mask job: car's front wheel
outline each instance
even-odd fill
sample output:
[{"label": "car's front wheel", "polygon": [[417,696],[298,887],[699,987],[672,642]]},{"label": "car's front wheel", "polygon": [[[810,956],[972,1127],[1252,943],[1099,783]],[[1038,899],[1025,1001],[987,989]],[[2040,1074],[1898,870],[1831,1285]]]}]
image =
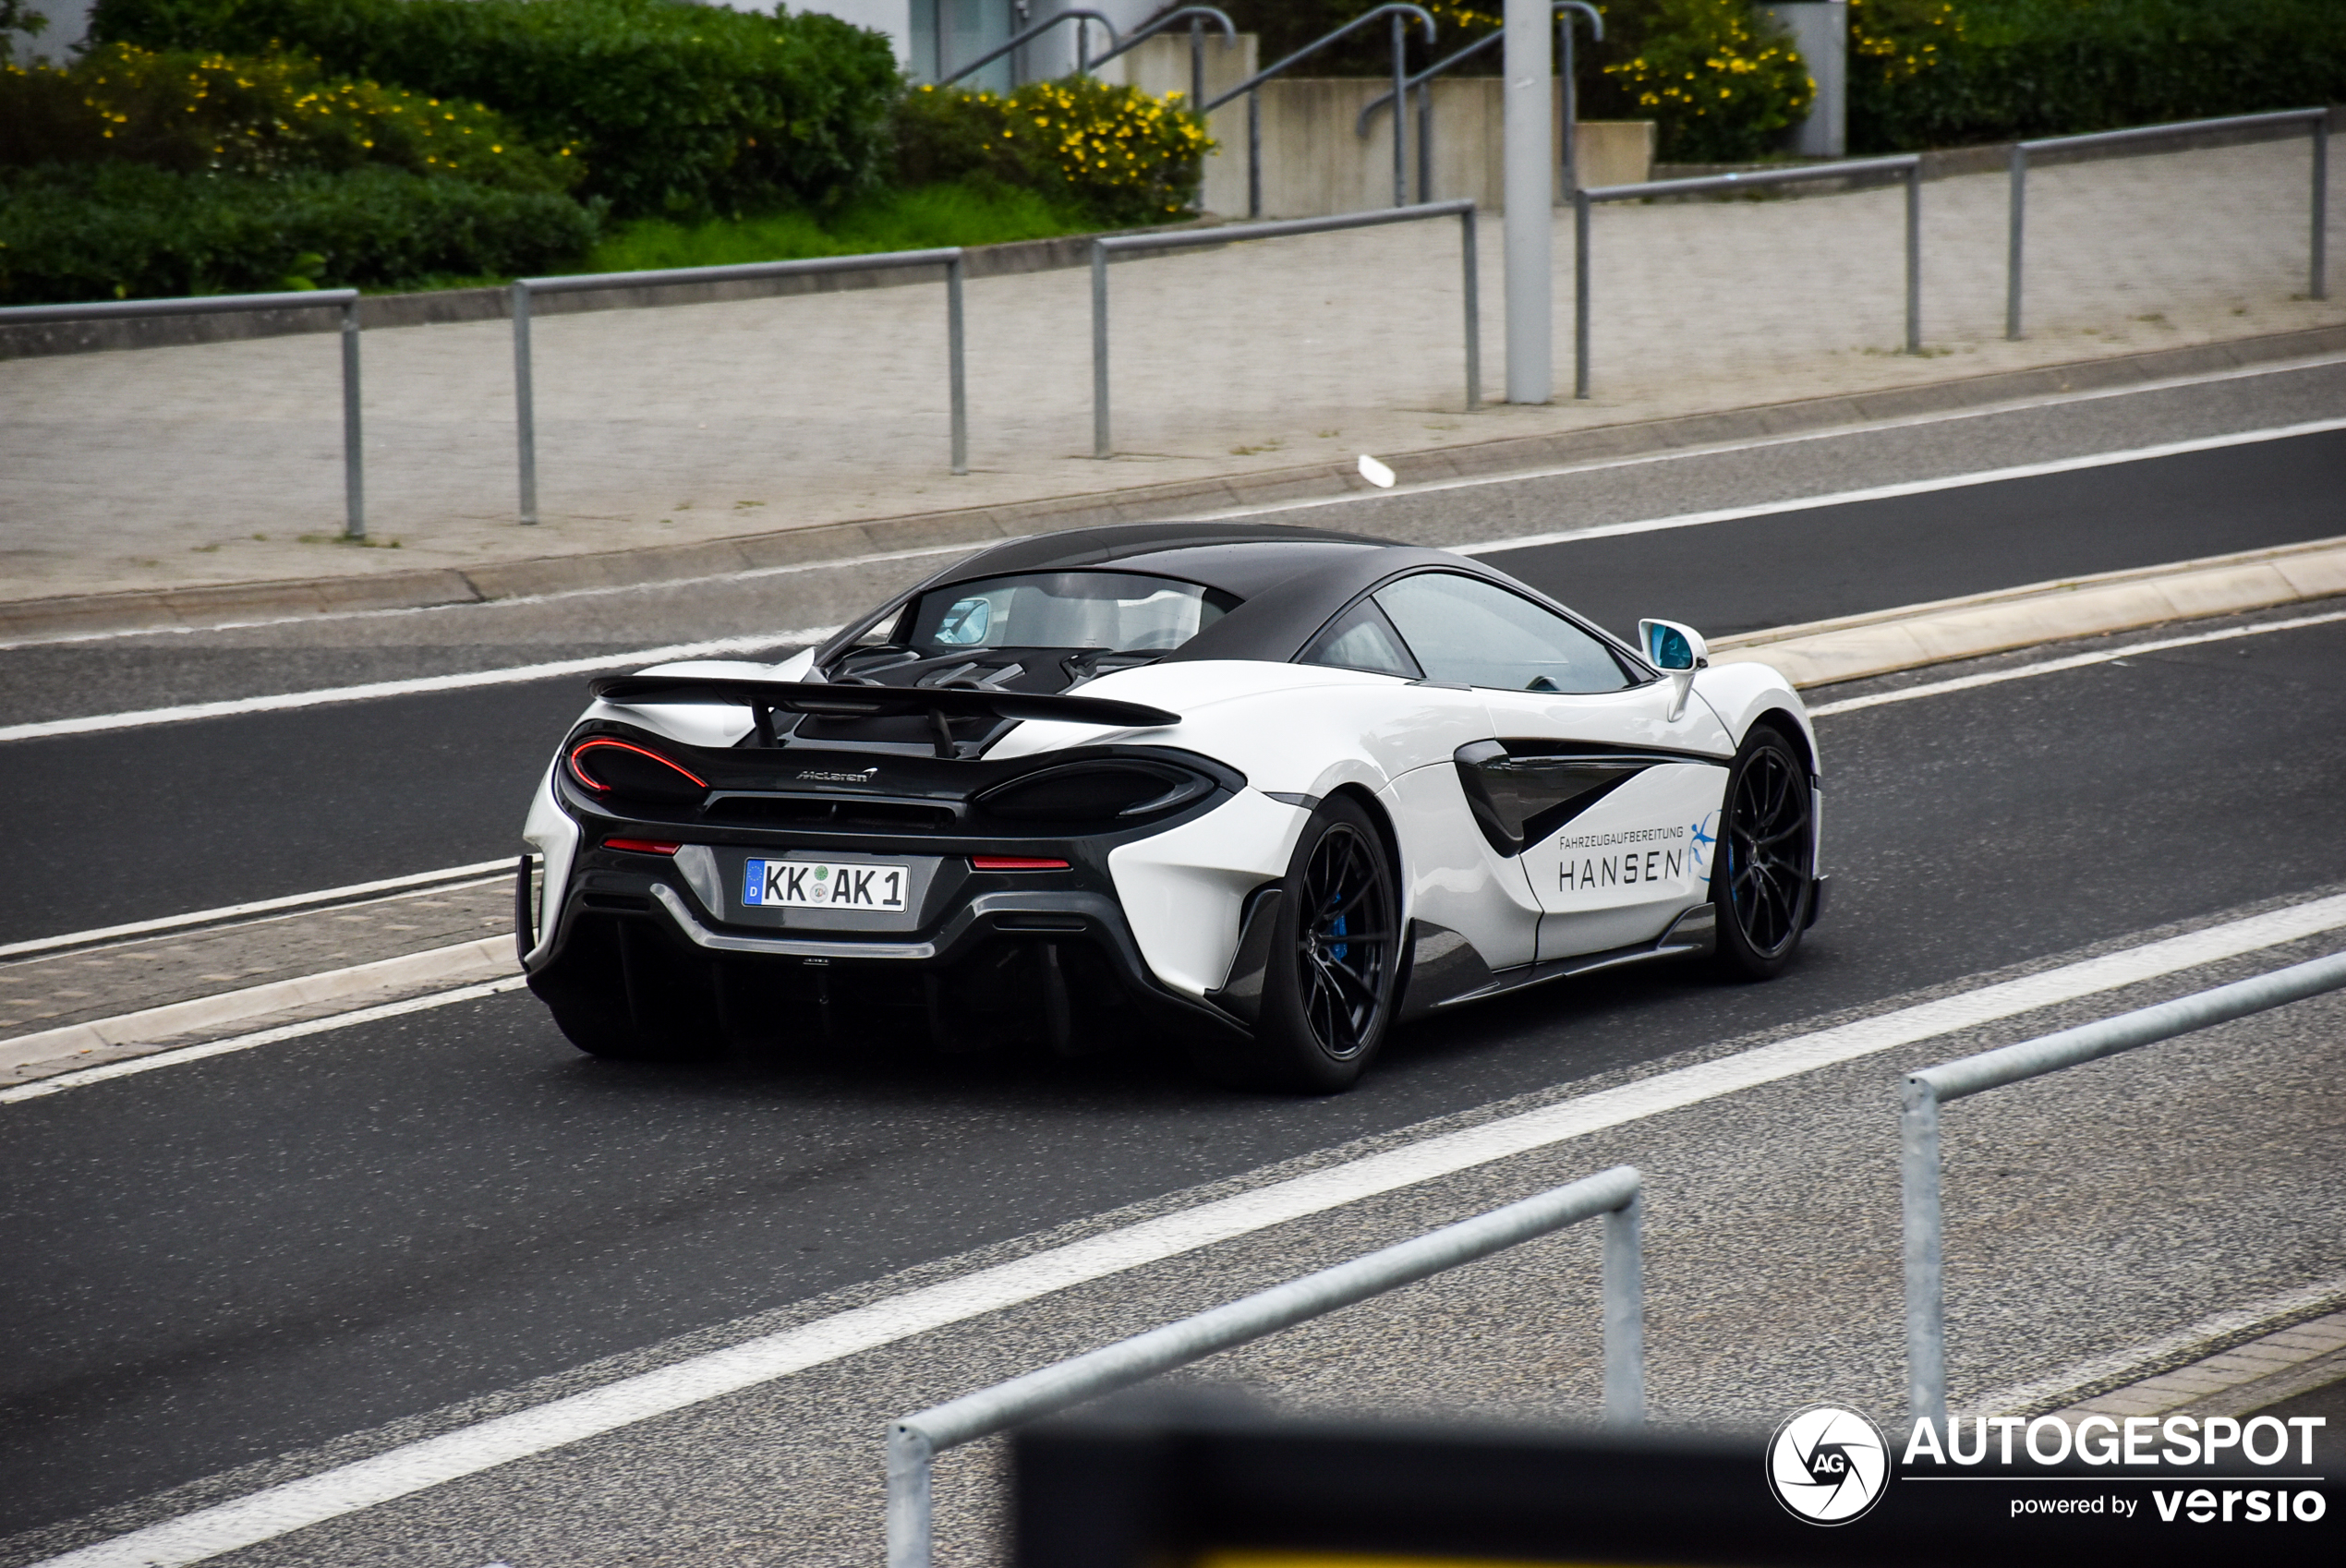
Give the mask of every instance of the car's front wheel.
[{"label": "car's front wheel", "polygon": [[1320,805],[1299,841],[1284,881],[1257,1026],[1257,1060],[1278,1087],[1304,1092],[1331,1093],[1350,1087],[1374,1056],[1390,1027],[1397,974],[1399,905],[1389,855],[1373,817],[1358,802],[1337,795]]},{"label": "car's front wheel", "polygon": [[1813,891],[1814,834],[1808,772],[1791,743],[1775,729],[1760,725],[1748,733],[1730,769],[1712,874],[1712,899],[1717,908],[1718,963],[1729,977],[1755,980],[1772,979],[1790,963],[1808,923]]}]

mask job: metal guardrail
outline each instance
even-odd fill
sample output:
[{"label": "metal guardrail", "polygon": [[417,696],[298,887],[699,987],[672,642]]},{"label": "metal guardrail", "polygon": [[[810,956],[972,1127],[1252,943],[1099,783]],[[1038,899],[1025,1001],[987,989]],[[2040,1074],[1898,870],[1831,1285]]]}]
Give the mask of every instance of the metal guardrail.
[{"label": "metal guardrail", "polygon": [[[1088,24],[1096,21],[1106,30],[1111,44],[1120,41],[1112,20],[1102,12],[1084,8],[1070,8],[1058,12],[1042,22],[1026,29],[1004,43],[949,75],[941,75],[936,86],[949,85],[1022,46],[1063,23],[1072,20],[1077,23],[1077,74],[1088,73],[1093,63],[1088,57]],[[939,32],[940,66],[943,38]]]},{"label": "metal guardrail", "polygon": [[[1407,21],[1413,17],[1421,23],[1425,42],[1430,45],[1437,36],[1434,18],[1421,6],[1395,0],[1366,12],[1300,48],[1199,107],[1203,115],[1244,94],[1247,100],[1248,129],[1249,217],[1260,219],[1262,211],[1260,86],[1338,40],[1381,18],[1390,18],[1393,73],[1396,95],[1402,95],[1407,78],[1405,50]],[[1405,136],[1397,118],[1394,155],[1394,207],[1407,205]]]},{"label": "metal guardrail", "polygon": [[360,333],[357,290],[333,289],[0,308],[0,326],[54,321],[91,320],[258,310],[339,308],[344,418],[343,422],[346,538],[358,542],[366,538],[360,385]]},{"label": "metal guardrail", "polygon": [[1475,202],[1465,199],[1358,213],[1224,226],[1170,234],[1137,234],[1094,238],[1091,254],[1094,459],[1107,459],[1113,455],[1110,421],[1107,264],[1110,254],[1202,247],[1456,216],[1461,220],[1466,392],[1466,407],[1469,412],[1480,407],[1479,305]]},{"label": "metal guardrail", "polygon": [[2305,123],[2312,140],[2309,297],[2326,299],[2326,229],[2328,109],[2315,108],[2171,123],[2082,135],[2026,140],[2014,143],[2009,156],[2006,340],[2016,341],[2022,337],[2022,297],[2026,174],[2032,154],[2075,151],[2212,131]]},{"label": "metal guardrail", "polygon": [[[1577,162],[1577,69],[1575,60],[1574,13],[1586,17],[1598,42],[1605,38],[1602,16],[1587,0],[1555,0],[1552,8],[1561,41],[1558,74],[1562,86],[1562,167],[1567,189],[1578,187]],[[1504,30],[1495,30],[1407,78],[1404,89],[1417,91],[1418,139],[1418,200],[1421,202],[1432,200],[1433,109],[1431,81],[1504,41]],[[1366,139],[1373,115],[1397,100],[1389,91],[1366,103],[1356,118],[1356,138]]]},{"label": "metal guardrail", "polygon": [[537,474],[530,302],[535,295],[587,292],[623,288],[754,280],[859,271],[937,266],[945,268],[948,308],[948,363],[950,412],[950,473],[957,476],[968,473],[962,293],[965,271],[964,253],[961,247],[721,266],[522,279],[511,285],[519,478],[520,524],[534,525],[538,520]]},{"label": "metal guardrail", "polygon": [[1595,203],[1722,192],[1823,179],[1895,174],[1905,184],[1905,349],[1909,354],[1920,352],[1920,196],[1921,161],[1918,155],[1910,154],[1684,179],[1575,189],[1575,397],[1590,397],[1590,211]]},{"label": "metal guardrail", "polygon": [[1124,37],[1121,42],[1090,63],[1094,69],[1137,46],[1141,42],[1184,19],[1189,21],[1191,71],[1191,90],[1187,103],[1191,112],[1201,115],[1204,96],[1203,25],[1208,18],[1219,23],[1227,44],[1238,36],[1234,22],[1225,12],[1209,6],[1185,6],[1161,15]]},{"label": "metal guardrail", "polygon": [[932,1530],[931,1467],[935,1454],[1135,1383],[1165,1371],[1590,1218],[1604,1214],[1602,1302],[1605,1416],[1618,1425],[1639,1425],[1645,1412],[1640,1176],[1635,1167],[1620,1166],[892,1422],[887,1437],[888,1568],[929,1568]]},{"label": "metal guardrail", "polygon": [[1905,1287],[1907,1330],[1910,1416],[1942,1425],[1946,1416],[1946,1362],[1943,1301],[1943,1235],[1941,1195],[1940,1109],[1945,1103],[2136,1048],[2346,986],[2346,953],[2340,953],[2024,1043],[1955,1060],[1909,1074],[1903,1087],[1900,1119]]}]

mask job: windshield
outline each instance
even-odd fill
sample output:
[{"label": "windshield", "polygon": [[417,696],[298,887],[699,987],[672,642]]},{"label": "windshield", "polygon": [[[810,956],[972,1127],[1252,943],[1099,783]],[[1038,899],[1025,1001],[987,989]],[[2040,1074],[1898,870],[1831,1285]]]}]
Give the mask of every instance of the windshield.
[{"label": "windshield", "polygon": [[1230,596],[1192,584],[1133,573],[1070,572],[1012,575],[961,584],[925,594],[914,605],[907,645],[925,657],[967,650],[1022,647],[1163,653],[1179,647],[1238,602]]}]

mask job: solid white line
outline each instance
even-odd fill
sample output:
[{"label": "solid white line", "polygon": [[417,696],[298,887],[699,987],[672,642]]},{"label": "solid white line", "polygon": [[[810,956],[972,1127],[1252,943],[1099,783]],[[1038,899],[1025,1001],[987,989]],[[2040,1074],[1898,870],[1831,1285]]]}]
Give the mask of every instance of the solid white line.
[{"label": "solid white line", "polygon": [[2346,621],[2346,610],[2329,612],[2132,644],[2126,646],[2072,656],[2007,669],[1966,676],[1820,705],[1807,710],[1813,718],[1947,694],[2125,659],[2129,657]]},{"label": "solid white line", "polygon": [[215,623],[135,628],[54,635],[0,642],[0,650],[153,636],[166,636],[342,621],[372,620],[455,610],[516,608],[626,594],[646,593],[893,562],[943,554],[969,552],[983,546],[951,545],[888,551],[715,573],[701,576],[570,589],[538,594],[348,611],[324,611]]},{"label": "solid white line", "polygon": [[[1460,555],[1478,556],[1591,539],[1703,525],[2074,472],[2346,429],[2346,418],[2332,418],[2283,427],[2154,445],[1750,505],[1576,528],[1446,548]],[[1478,478],[1421,487],[1430,490],[1492,482]]]},{"label": "solid white line", "polygon": [[1568,463],[1542,468],[1401,485],[1392,491],[1361,492],[1232,508],[1198,514],[1200,520],[1220,520],[1353,504],[1391,495],[1422,494],[1597,472],[1859,437],[1882,432],[2001,416],[2055,407],[2272,375],[2297,373],[2346,363],[2346,356],[2323,356],[2265,366],[2243,367],[2208,374],[2032,399],[2017,399],[1977,407],[1677,449],[1627,457]]},{"label": "solid white line", "polygon": [[37,1099],[64,1091],[257,1047],[510,992],[526,984],[526,978],[519,975],[272,1028],[238,1036],[96,1066],[0,1090],[0,1105]]},{"label": "solid white line", "polygon": [[518,854],[492,861],[223,907],[53,936],[0,945],[0,959],[98,943],[320,904],[361,899],[369,895],[414,888],[499,872],[511,872],[518,862]]},{"label": "solid white line", "polygon": [[431,677],[425,677],[0,727],[0,742],[128,729],[261,712],[283,711],[347,702],[524,682],[624,666],[653,664],[756,651],[780,645],[819,641],[838,629],[831,626],[647,648],[611,655]]},{"label": "solid white line", "polygon": [[39,1568],[175,1568],[491,1468],[923,1333],[1384,1193],[1837,1064],[2346,926],[2346,894],[2267,912],[1777,1043],[1379,1153],[1045,1251],[418,1441],[52,1558]]}]

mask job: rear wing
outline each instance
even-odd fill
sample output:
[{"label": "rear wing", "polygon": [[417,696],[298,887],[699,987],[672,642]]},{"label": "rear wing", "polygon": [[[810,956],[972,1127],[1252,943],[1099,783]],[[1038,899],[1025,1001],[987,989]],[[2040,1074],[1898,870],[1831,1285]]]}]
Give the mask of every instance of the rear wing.
[{"label": "rear wing", "polygon": [[748,707],[761,744],[778,744],[772,716],[778,711],[835,718],[927,716],[938,756],[956,755],[948,723],[952,719],[1038,720],[1131,728],[1157,728],[1180,723],[1180,715],[1141,704],[1105,698],[952,687],[912,687],[771,681],[728,677],[674,674],[610,676],[590,681],[592,694],[606,702],[626,705],[699,703]]}]

